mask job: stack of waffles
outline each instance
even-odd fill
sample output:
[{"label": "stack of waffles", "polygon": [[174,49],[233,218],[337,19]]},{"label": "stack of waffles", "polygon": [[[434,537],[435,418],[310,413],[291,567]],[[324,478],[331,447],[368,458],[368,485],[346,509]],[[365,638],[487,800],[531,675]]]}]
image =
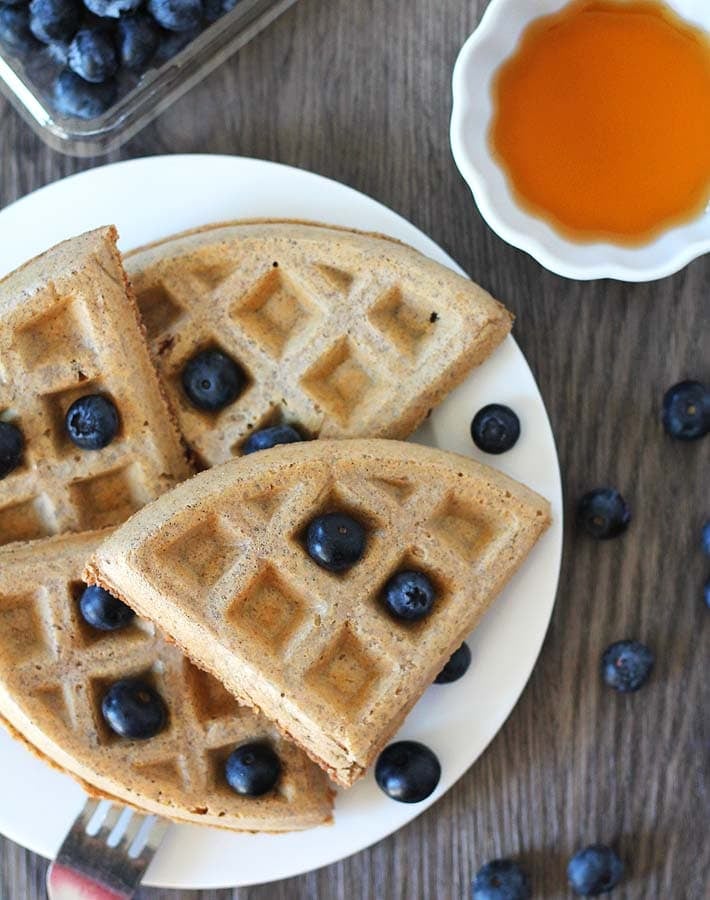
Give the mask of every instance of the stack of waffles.
[{"label": "stack of waffles", "polygon": [[[332,781],[347,787],[363,774],[427,686],[523,560],[549,523],[548,503],[518,483],[466,458],[400,442],[507,335],[512,320],[504,308],[477,286],[389,238],[304,223],[268,221],[218,225],[167,239],[128,255],[124,272],[113,228],[100,229],[61,244],[0,281],[0,421],[16,426],[24,441],[21,459],[0,481],[0,657],[0,720],[44,760],[79,779],[88,792],[172,818],[240,830],[281,831],[310,827],[332,818]],[[368,528],[367,551],[360,564],[342,576],[314,566],[304,548],[304,530],[315,515],[335,511],[353,515]],[[138,677],[163,698],[168,724],[150,740],[127,739],[107,726],[101,700],[118,680]],[[245,373],[242,391],[219,412],[196,407],[182,384],[185,366],[203,350],[220,350]],[[420,623],[394,624],[377,599],[392,572],[414,564],[431,576],[439,596],[435,613]],[[281,762],[277,787],[257,797],[236,793],[225,778],[225,761],[236,748],[253,741],[269,743]],[[119,413],[114,439],[101,449],[83,449],[71,441],[66,422],[71,405],[90,394],[108,398]],[[119,631],[99,631],[82,616],[79,599],[87,583],[100,585],[139,614]],[[243,455],[248,435],[274,424],[291,424],[310,440]]]}]

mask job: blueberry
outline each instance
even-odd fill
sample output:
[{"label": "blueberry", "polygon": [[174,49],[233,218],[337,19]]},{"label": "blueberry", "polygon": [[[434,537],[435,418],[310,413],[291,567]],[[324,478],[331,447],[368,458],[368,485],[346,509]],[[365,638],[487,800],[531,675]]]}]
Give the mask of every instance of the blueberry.
[{"label": "blueberry", "polygon": [[89,10],[97,16],[103,18],[112,18],[117,19],[125,14],[129,14],[137,10],[141,5],[144,0],[83,0],[84,4]]},{"label": "blueberry", "polygon": [[348,515],[340,513],[328,513],[312,520],[307,529],[306,540],[308,554],[318,565],[332,572],[342,572],[352,567],[362,558],[366,544],[366,531],[360,523]]},{"label": "blueberry", "polygon": [[27,5],[28,0],[2,0],[3,6],[10,7],[23,6]]},{"label": "blueberry", "polygon": [[489,454],[500,454],[509,450],[514,446],[520,435],[520,422],[518,416],[509,407],[499,404],[490,404],[478,411],[471,424],[471,435],[474,442],[479,449]]},{"label": "blueberry", "polygon": [[391,613],[397,618],[412,621],[417,621],[429,615],[433,608],[436,597],[436,591],[430,579],[423,572],[406,570],[398,573],[391,578],[385,586],[383,594],[384,602]]},{"label": "blueberry", "polygon": [[80,448],[90,450],[98,450],[107,446],[117,435],[120,423],[118,413],[114,404],[109,398],[99,394],[92,394],[80,398],[73,403],[67,412],[65,422],[67,433],[71,441]]},{"label": "blueberry", "polygon": [[105,27],[99,26],[83,29],[78,31],[68,49],[67,61],[70,69],[86,81],[93,83],[100,83],[105,81],[116,73],[119,63],[112,35]]},{"label": "blueberry", "polygon": [[435,789],[441,777],[441,766],[435,754],[423,744],[412,741],[401,741],[388,745],[378,758],[375,768],[375,778],[378,785],[386,795],[395,800],[407,803],[423,802]]},{"label": "blueberry", "polygon": [[246,380],[244,372],[230,357],[217,349],[207,349],[193,356],[185,365],[182,375],[182,381],[185,392],[192,403],[200,409],[210,411],[219,411],[233,402],[243,390]]},{"label": "blueberry", "polygon": [[278,756],[269,744],[262,742],[251,742],[235,749],[226,760],[225,767],[226,781],[237,794],[253,797],[260,796],[272,790],[279,780],[282,767]]},{"label": "blueberry", "polygon": [[710,391],[701,383],[694,381],[684,381],[673,386],[666,393],[663,400],[662,417],[663,425],[666,431],[671,437],[679,440],[688,441],[699,439],[710,432]]},{"label": "blueberry", "polygon": [[30,19],[28,9],[15,6],[1,6],[0,11],[0,42],[12,50],[26,53],[41,48],[31,31],[29,23]]},{"label": "blueberry", "polygon": [[156,55],[156,61],[160,64],[170,59],[191,43],[202,32],[202,26],[199,25],[189,30],[179,32],[160,29],[161,33],[160,39]]},{"label": "blueberry", "polygon": [[22,433],[18,427],[11,423],[0,421],[0,479],[5,477],[20,465],[24,446],[24,439]]},{"label": "blueberry", "polygon": [[204,0],[203,8],[206,21],[211,23],[215,21],[223,15],[235,8],[239,0]]},{"label": "blueberry", "polygon": [[82,13],[82,7],[78,0],[31,0],[30,7],[30,28],[35,37],[45,44],[50,44],[54,42],[70,42],[79,26]]},{"label": "blueberry", "polygon": [[480,868],[475,877],[472,887],[472,900],[530,900],[532,892],[527,874],[517,863],[508,859],[497,859],[487,863]]},{"label": "blueberry", "polygon": [[119,19],[117,31],[117,43],[120,61],[127,68],[137,71],[144,69],[153,57],[157,49],[160,38],[160,31],[153,19],[147,14],[140,12],[134,15],[126,16]]},{"label": "blueberry", "polygon": [[107,111],[115,101],[117,92],[116,85],[112,79],[100,84],[91,84],[85,81],[69,69],[64,69],[56,79],[53,93],[55,109],[60,115],[80,118],[87,120],[97,118]]},{"label": "blueberry", "polygon": [[577,505],[577,523],[593,537],[599,539],[610,539],[623,533],[627,528],[631,519],[630,509],[623,497],[615,488],[600,488],[589,492],[582,496]]},{"label": "blueberry", "polygon": [[637,691],[645,684],[652,670],[654,662],[654,656],[651,650],[643,644],[634,640],[624,640],[612,644],[604,652],[601,659],[601,670],[602,678],[608,686],[619,692],[627,693]]},{"label": "blueberry", "polygon": [[435,684],[446,684],[454,682],[460,679],[467,671],[470,665],[471,659],[471,651],[465,641],[452,655],[441,671],[437,676],[435,680]]},{"label": "blueberry", "polygon": [[160,25],[168,30],[177,32],[188,31],[199,26],[202,19],[202,0],[148,0],[147,6],[148,10],[158,23]]},{"label": "blueberry", "polygon": [[303,439],[299,432],[291,426],[282,424],[265,428],[252,433],[243,445],[243,454],[246,455],[259,451],[272,448],[277,445],[298,442],[302,441]]},{"label": "blueberry", "polygon": [[86,622],[94,628],[103,631],[116,631],[125,627],[135,618],[133,610],[106,590],[96,585],[86,587],[80,598],[79,605],[82,616]]},{"label": "blueberry", "polygon": [[146,739],[156,736],[165,726],[168,715],[166,706],[161,696],[152,686],[138,678],[126,678],[114,683],[106,692],[102,701],[102,714],[108,726],[118,735],[131,739]]},{"label": "blueberry", "polygon": [[571,859],[568,865],[567,872],[569,883],[576,894],[583,896],[596,896],[611,891],[621,880],[624,870],[623,864],[617,854],[609,847],[602,845],[591,845],[577,852]]},{"label": "blueberry", "polygon": [[710,556],[710,520],[707,520],[703,525],[701,531],[701,543],[703,550],[706,555]]}]

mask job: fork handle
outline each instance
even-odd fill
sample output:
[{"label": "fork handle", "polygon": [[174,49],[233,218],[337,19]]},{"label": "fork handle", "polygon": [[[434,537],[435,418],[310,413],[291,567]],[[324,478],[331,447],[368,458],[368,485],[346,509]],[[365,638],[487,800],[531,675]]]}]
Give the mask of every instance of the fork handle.
[{"label": "fork handle", "polygon": [[49,900],[130,900],[135,894],[115,890],[95,880],[88,875],[67,867],[55,860],[50,866],[47,876],[47,888]]}]

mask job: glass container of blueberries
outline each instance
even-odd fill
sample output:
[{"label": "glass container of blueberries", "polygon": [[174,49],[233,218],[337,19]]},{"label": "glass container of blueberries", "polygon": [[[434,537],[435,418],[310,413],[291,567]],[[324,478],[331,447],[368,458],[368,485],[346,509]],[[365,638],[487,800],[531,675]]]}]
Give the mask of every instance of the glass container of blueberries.
[{"label": "glass container of blueberries", "polygon": [[296,0],[0,0],[0,88],[35,131],[54,149],[73,156],[100,155],[118,147],[293,4]]}]

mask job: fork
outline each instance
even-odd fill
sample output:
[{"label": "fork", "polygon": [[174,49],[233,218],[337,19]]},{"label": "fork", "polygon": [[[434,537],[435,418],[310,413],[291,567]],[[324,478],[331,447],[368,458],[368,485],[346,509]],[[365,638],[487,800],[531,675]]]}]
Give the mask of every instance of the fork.
[{"label": "fork", "polygon": [[47,873],[47,888],[49,900],[129,900],[133,897],[150,862],[161,843],[170,822],[153,815],[142,815],[111,803],[89,798],[70,829]]}]

